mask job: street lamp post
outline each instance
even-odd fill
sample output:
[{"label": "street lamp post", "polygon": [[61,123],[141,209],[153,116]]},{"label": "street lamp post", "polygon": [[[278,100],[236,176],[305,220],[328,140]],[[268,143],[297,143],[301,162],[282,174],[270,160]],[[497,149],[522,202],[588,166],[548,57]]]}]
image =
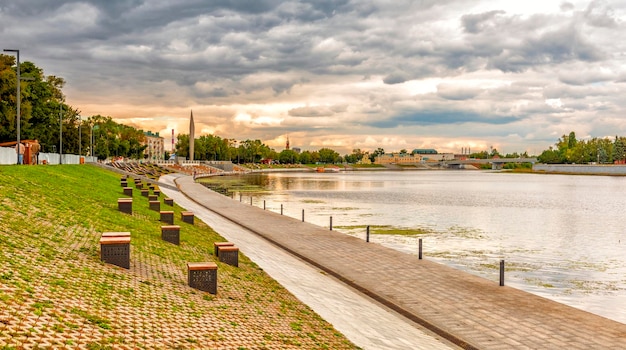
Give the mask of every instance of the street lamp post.
[{"label": "street lamp post", "polygon": [[90,148],[91,156],[92,158],[94,154],[93,149],[93,130],[94,126],[92,123],[91,127],[90,144]]},{"label": "street lamp post", "polygon": [[59,115],[60,127],[60,142],[59,153],[60,157],[59,160],[59,164],[62,164],[62,123],[62,119],[63,113],[62,104],[60,104],[60,111]]},{"label": "street lamp post", "polygon": [[20,61],[19,50],[15,49],[4,49],[3,52],[13,52],[16,54],[17,64],[16,70],[17,74],[17,86],[16,90],[17,100],[17,142],[16,146],[17,154],[17,164],[20,164],[19,151],[21,147],[20,143],[21,143],[20,135],[21,113],[21,97],[20,80],[21,82],[20,75]]},{"label": "street lamp post", "polygon": [[80,163],[80,158],[82,155],[81,151],[81,147],[82,139],[81,141],[82,134],[81,136],[82,123],[82,119],[80,115],[78,116],[79,122],[79,127],[78,125],[79,133],[79,143],[78,147],[79,151],[79,161]]}]

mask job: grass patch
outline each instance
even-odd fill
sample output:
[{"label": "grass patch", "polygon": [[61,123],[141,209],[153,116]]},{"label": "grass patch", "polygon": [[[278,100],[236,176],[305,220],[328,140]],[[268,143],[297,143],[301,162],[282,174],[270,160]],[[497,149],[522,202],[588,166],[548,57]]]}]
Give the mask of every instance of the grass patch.
[{"label": "grass patch", "polygon": [[[370,234],[392,235],[413,236],[422,235],[432,233],[435,231],[423,228],[407,228],[399,227],[388,225],[370,225]],[[341,230],[345,230],[349,232],[365,232],[367,228],[367,225],[352,225],[350,226],[335,226],[333,227]]]},{"label": "grass patch", "polygon": [[[299,344],[304,348],[316,348],[315,342],[289,327],[293,322],[302,322],[303,331],[315,333],[318,341],[334,349],[356,349],[343,337],[335,337],[336,331],[241,253],[238,269],[218,262],[218,295],[211,295],[187,287],[187,262],[216,261],[212,253],[213,242],[225,240],[199,219],[192,225],[183,225],[179,246],[161,240],[159,213],[149,210],[147,198],[141,196],[140,191],[133,187],[133,215],[118,212],[117,199],[123,197],[119,174],[91,165],[64,165],[59,166],[0,166],[0,267],[0,308],[8,318],[4,321],[18,324],[29,318],[29,326],[38,331],[31,336],[52,337],[63,333],[67,344],[77,348],[112,349],[123,343],[128,348],[150,348],[163,341],[163,334],[176,331],[183,325],[229,322],[212,337],[183,337],[192,348],[221,348],[223,340],[241,336],[240,329],[251,330],[239,341],[247,348],[258,348],[258,341],[268,332],[274,335],[270,340],[265,340],[267,348],[279,348],[286,343]],[[131,269],[124,269],[100,262],[100,234],[107,231],[131,231]],[[256,330],[254,317],[258,310],[263,310],[269,326]],[[0,342],[7,349],[19,346],[17,338],[8,337],[0,331]],[[119,337],[121,329],[140,336],[124,339]],[[174,217],[180,219],[181,206],[173,205]],[[73,338],[71,334],[86,334],[90,336]]]}]

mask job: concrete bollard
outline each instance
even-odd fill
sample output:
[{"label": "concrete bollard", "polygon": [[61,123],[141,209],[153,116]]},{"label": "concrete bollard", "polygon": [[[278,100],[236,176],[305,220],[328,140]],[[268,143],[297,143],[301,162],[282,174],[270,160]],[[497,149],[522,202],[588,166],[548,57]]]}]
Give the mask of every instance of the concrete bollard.
[{"label": "concrete bollard", "polygon": [[329,226],[331,232],[333,229],[332,215],[331,217],[330,215],[330,224]]},{"label": "concrete bollard", "polygon": [[505,262],[506,261],[502,260],[500,262],[500,280],[499,284],[500,286],[504,286],[504,276]]},{"label": "concrete bollard", "polygon": [[370,226],[368,225],[366,229],[366,242],[369,242],[370,230]]},{"label": "concrete bollard", "polygon": [[418,241],[418,247],[419,245],[418,252],[418,259],[422,260],[422,241],[421,237]]}]

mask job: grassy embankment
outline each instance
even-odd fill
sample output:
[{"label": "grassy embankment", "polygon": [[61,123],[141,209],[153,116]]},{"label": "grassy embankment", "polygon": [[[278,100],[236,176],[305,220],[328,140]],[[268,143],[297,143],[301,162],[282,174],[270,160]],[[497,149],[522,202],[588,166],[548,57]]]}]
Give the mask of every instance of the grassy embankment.
[{"label": "grassy embankment", "polygon": [[[218,263],[218,295],[212,295],[187,287],[186,263],[196,261],[216,261],[213,251],[213,242],[225,240],[198,219],[194,225],[179,222],[181,207],[174,206],[176,224],[181,225],[181,245],[177,246],[161,240],[159,214],[148,209],[148,200],[134,189],[132,216],[117,211],[117,198],[123,197],[118,174],[87,165],[63,166],[12,166],[0,167],[0,315],[0,348],[80,346],[90,349],[135,348],[226,348],[230,349],[267,348],[356,348],[338,332],[240,253],[240,268]],[[131,231],[131,266],[129,270],[102,263],[99,257],[99,237],[103,231]]]}]

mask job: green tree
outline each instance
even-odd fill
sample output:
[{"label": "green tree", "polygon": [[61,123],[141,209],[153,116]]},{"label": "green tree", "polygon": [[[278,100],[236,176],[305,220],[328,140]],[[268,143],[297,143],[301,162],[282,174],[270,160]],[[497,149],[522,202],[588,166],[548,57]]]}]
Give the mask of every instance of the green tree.
[{"label": "green tree", "polygon": [[626,152],[626,147],[623,139],[617,136],[616,135],[615,140],[613,146],[613,160],[620,163],[624,161]]},{"label": "green tree", "polygon": [[375,161],[376,157],[380,156],[385,154],[385,152],[383,148],[378,148],[370,154],[370,160],[373,164]]},{"label": "green tree", "polygon": [[568,144],[568,148],[571,149],[575,148],[577,142],[576,138],[575,133],[574,131],[571,131],[568,138],[567,142]]},{"label": "green tree", "polygon": [[310,151],[303,151],[299,156],[300,163],[305,164],[310,164],[314,163],[312,160],[312,156]]},{"label": "green tree", "polygon": [[279,155],[278,156],[278,160],[283,164],[293,164],[298,163],[299,159],[299,155],[294,151],[292,150],[288,150],[284,149],[286,150],[281,151]]},{"label": "green tree", "polygon": [[340,156],[337,152],[329,148],[323,148],[318,151],[321,163],[325,163],[332,164],[338,161],[338,160]]},{"label": "green tree", "polygon": [[561,152],[550,147],[549,149],[542,152],[537,158],[539,163],[554,164],[558,164],[563,163],[563,159],[561,155]]}]

